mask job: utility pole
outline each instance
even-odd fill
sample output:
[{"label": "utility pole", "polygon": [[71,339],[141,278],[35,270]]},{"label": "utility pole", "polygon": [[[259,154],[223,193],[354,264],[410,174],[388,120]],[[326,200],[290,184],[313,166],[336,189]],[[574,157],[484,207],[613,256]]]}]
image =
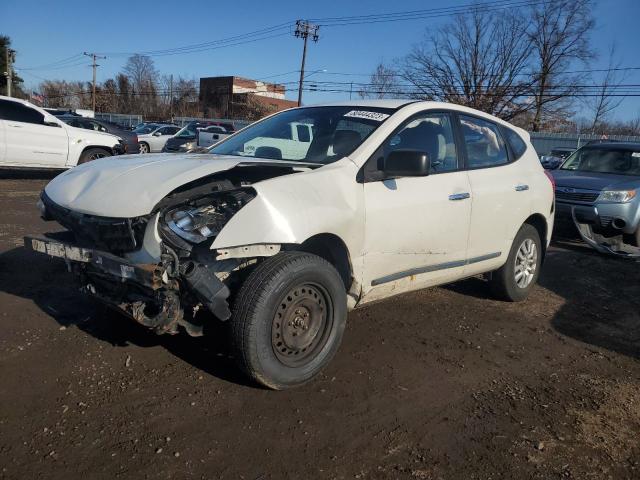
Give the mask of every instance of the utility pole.
[{"label": "utility pole", "polygon": [[12,65],[15,61],[15,50],[7,48],[5,49],[6,59],[6,72],[4,72],[7,80],[7,85],[6,92],[8,97],[12,97],[12,92],[13,70]]},{"label": "utility pole", "polygon": [[304,20],[298,20],[296,23],[296,28],[294,35],[298,38],[302,38],[304,42],[300,73],[298,97],[298,106],[302,106],[302,96],[304,76],[304,72],[307,48],[307,41],[310,34],[313,41],[317,42],[319,38],[318,31],[320,27]]},{"label": "utility pole", "polygon": [[170,91],[169,95],[170,109],[170,121],[173,122],[173,74],[171,74],[170,77]]},{"label": "utility pole", "polygon": [[84,55],[92,58],[93,79],[92,84],[92,109],[95,114],[96,94],[96,68],[100,65],[96,64],[96,59],[106,59],[106,56],[100,56],[95,53],[91,53],[83,52]]}]

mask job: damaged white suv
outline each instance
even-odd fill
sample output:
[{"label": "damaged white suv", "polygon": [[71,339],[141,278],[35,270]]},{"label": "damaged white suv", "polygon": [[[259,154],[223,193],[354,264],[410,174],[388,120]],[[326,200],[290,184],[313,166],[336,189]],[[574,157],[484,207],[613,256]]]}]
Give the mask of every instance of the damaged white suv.
[{"label": "damaged white suv", "polygon": [[[210,321],[230,321],[230,341],[241,369],[258,383],[277,390],[299,385],[313,378],[334,356],[343,335],[348,310],[396,294],[486,273],[496,293],[510,301],[524,300],[535,283],[552,230],[554,204],[552,187],[525,132],[487,114],[451,104],[383,100],[304,107],[281,112],[259,121],[212,147],[207,154],[163,154],[98,160],[63,173],[48,184],[40,199],[43,218],[61,223],[68,232],[26,237],[25,244],[35,251],[64,259],[85,292],[109,304],[158,333],[177,333],[181,325],[190,335],[201,335]],[[292,127],[302,125],[307,129],[302,136],[291,137]]]}]

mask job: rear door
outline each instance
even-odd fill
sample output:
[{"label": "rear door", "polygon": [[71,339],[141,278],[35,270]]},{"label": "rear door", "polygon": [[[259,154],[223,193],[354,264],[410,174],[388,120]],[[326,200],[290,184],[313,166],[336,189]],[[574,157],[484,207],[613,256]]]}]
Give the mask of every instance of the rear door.
[{"label": "rear door", "polygon": [[474,116],[459,115],[461,134],[464,141],[466,152],[466,165],[471,186],[473,203],[469,235],[468,258],[488,258],[488,262],[480,263],[470,262],[466,273],[472,274],[476,271],[486,271],[488,263],[502,264],[509,251],[515,235],[530,212],[530,192],[526,173],[520,162],[515,161],[514,155],[507,146],[502,130],[497,124]]},{"label": "rear door", "polygon": [[45,124],[45,116],[37,110],[19,102],[4,100],[0,100],[0,118],[4,121],[5,131],[5,158],[4,163],[17,166],[58,168],[65,166],[68,153],[68,138],[66,129],[57,123]]}]

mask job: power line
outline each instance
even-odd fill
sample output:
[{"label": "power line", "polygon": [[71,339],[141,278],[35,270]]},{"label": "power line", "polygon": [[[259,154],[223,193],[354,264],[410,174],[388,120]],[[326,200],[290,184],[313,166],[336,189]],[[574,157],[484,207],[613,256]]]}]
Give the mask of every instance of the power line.
[{"label": "power line", "polygon": [[294,22],[286,22],[281,24],[234,36],[201,43],[166,49],[132,52],[104,52],[111,57],[120,57],[129,56],[137,54],[154,57],[155,56],[162,56],[192,53],[216,49],[273,38],[286,35],[290,32]]},{"label": "power line", "polygon": [[81,52],[70,57],[56,61],[46,64],[33,67],[21,67],[21,70],[43,70],[52,69],[61,65],[63,65],[77,62],[78,60],[82,59],[83,55]]},{"label": "power line", "polygon": [[489,2],[471,3],[454,7],[442,7],[438,8],[409,11],[367,15],[362,15],[343,17],[312,18],[312,21],[325,27],[370,24],[414,20],[419,20],[447,16],[464,14],[479,10],[485,12],[489,12],[507,9],[515,9],[530,6],[535,6],[553,2],[551,0],[500,0]]}]

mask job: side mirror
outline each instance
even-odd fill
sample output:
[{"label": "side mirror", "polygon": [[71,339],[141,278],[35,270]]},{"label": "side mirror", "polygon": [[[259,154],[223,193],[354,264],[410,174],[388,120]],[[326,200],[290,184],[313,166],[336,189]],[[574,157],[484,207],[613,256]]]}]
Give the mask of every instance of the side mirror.
[{"label": "side mirror", "polygon": [[401,177],[424,176],[429,175],[430,169],[430,161],[426,152],[414,150],[404,150],[400,149],[391,152],[384,160],[383,171],[386,177]]},{"label": "side mirror", "polygon": [[153,136],[157,137],[162,135],[162,133],[158,131],[156,132],[155,133],[154,131]]}]

